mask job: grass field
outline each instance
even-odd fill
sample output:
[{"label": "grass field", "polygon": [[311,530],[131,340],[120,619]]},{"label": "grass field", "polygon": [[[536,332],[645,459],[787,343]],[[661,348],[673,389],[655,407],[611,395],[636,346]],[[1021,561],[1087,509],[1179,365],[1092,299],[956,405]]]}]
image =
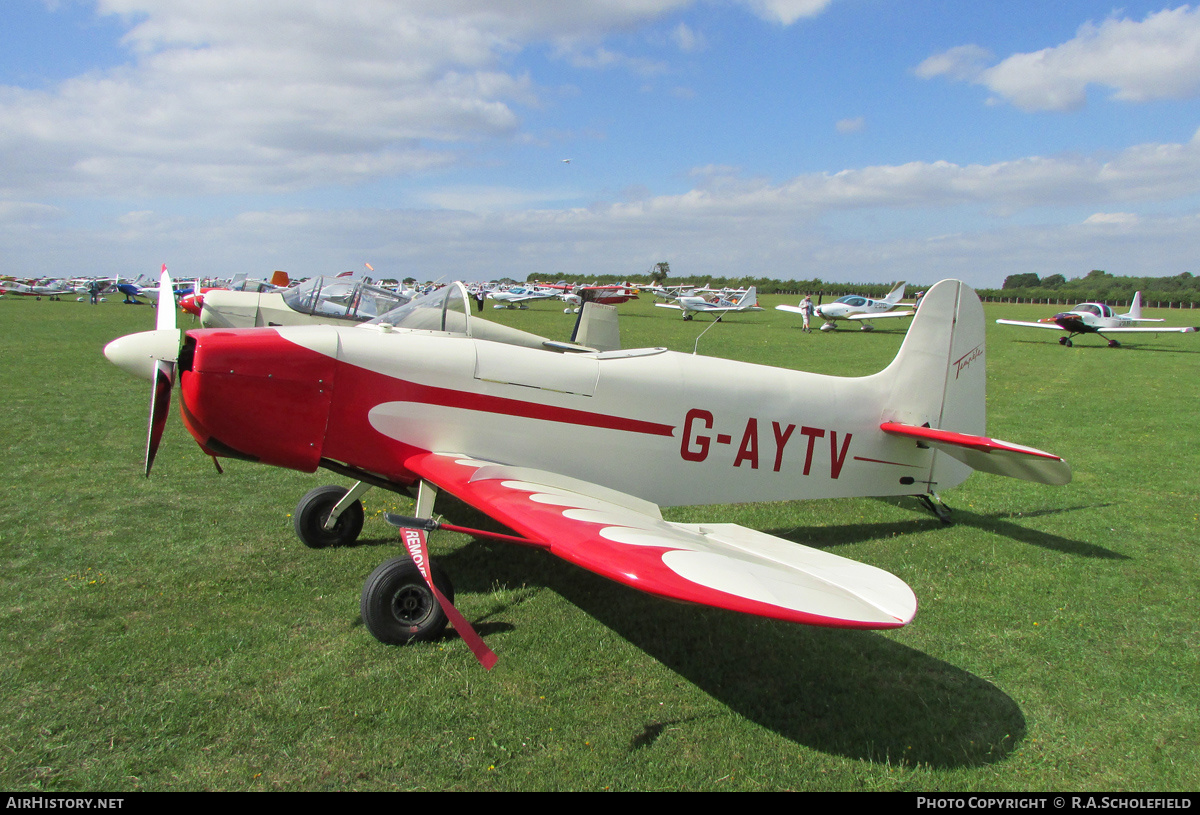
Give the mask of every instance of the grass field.
[{"label": "grass field", "polygon": [[[100,351],[108,339],[153,325],[150,308],[0,299],[0,433],[7,473],[0,495],[0,790],[923,790],[1195,790],[1200,788],[1200,588],[1196,552],[1200,515],[1200,337],[1163,334],[1111,350],[1094,338],[1061,348],[1052,333],[988,325],[989,435],[1053,451],[1072,463],[1074,483],[1057,488],[978,474],[945,497],[957,524],[945,527],[911,499],[798,502],[667,510],[670,520],[736,522],[886,568],[913,586],[921,608],[911,625],[885,634],[815,629],[660,602],[536,552],[437,532],[430,543],[455,581],[459,607],[501,657],[491,673],[483,672],[459,638],[401,649],[379,645],[364,629],[357,610],[362,582],[376,565],[397,553],[397,536],[378,514],[410,508],[402,498],[371,492],[359,546],[310,551],[293,536],[290,513],[306,489],[345,480],[229,461],[220,476],[173,416],[150,480],[140,475],[149,387],[105,362]],[[803,335],[796,317],[770,308],[783,298],[763,298],[764,313],[736,316],[704,334],[700,353],[846,375],[876,372],[895,354],[908,324]],[[690,351],[704,326],[641,301],[621,307],[623,343]],[[549,304],[485,315],[544,335],[566,338],[571,318]],[[987,306],[990,319],[1046,317],[1046,307]],[[439,510],[462,524],[482,522],[461,506],[439,503]],[[1156,312],[1174,324],[1200,324],[1200,312]]]}]

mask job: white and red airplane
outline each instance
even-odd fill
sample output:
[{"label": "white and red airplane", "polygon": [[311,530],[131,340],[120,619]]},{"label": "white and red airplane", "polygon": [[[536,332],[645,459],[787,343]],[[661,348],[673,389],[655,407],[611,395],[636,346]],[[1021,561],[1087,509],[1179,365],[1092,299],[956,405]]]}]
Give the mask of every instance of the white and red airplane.
[{"label": "white and red airplane", "polygon": [[[905,281],[900,281],[881,301],[857,295],[845,296],[829,304],[815,306],[815,314],[826,321],[821,327],[822,332],[836,329],[836,321],[841,320],[862,321],[861,331],[870,331],[875,328],[868,320],[912,316],[916,310],[892,311],[902,300],[905,288]],[[785,305],[776,305],[777,310],[801,313],[800,307]]]},{"label": "white and red airplane", "polygon": [[764,311],[757,304],[757,296],[756,287],[750,287],[735,300],[730,300],[723,296],[715,296],[711,301],[700,295],[682,295],[676,298],[676,303],[654,303],[656,307],[676,309],[683,311],[683,320],[691,320],[697,313],[711,313],[716,314],[718,319],[727,314],[754,311]]},{"label": "white and red airplane", "polygon": [[[1138,326],[1134,323],[1165,322],[1160,318],[1142,318],[1141,293],[1136,291],[1128,313],[1118,316],[1112,308],[1102,303],[1084,303],[1076,305],[1069,311],[1062,312],[1038,322],[1031,322],[997,319],[998,324],[1054,330],[1067,332],[1067,336],[1059,337],[1059,344],[1072,348],[1072,338],[1078,335],[1091,334],[1105,335],[1139,333],[1195,333],[1198,327],[1164,327]],[[1120,343],[1114,338],[1108,338],[1108,347],[1119,347]]]},{"label": "white and red airplane", "polygon": [[[668,523],[659,507],[808,498],[915,495],[927,501],[979,470],[1050,484],[1068,483],[1071,471],[1061,457],[985,437],[984,310],[972,289],[951,279],[931,288],[893,363],[877,374],[859,378],[822,375],[651,348],[601,352],[552,341],[472,316],[463,284],[453,284],[366,325],[180,331],[171,309],[159,309],[157,329],[119,338],[104,349],[111,362],[154,383],[145,465],[148,473],[166,420],[173,380],[179,377],[184,424],[206,453],[311,472],[321,467],[358,480],[352,488],[321,487],[304,496],[294,516],[297,533],[311,546],[354,541],[364,516],[358,497],[370,486],[417,494],[414,524],[430,530],[437,492],[445,490],[517,532],[504,539],[537,547],[620,583],[658,596],[806,624],[851,628],[891,628],[906,625],[916,613],[916,597],[901,579],[881,569],[730,523]],[[375,571],[364,587],[361,612],[370,632],[383,642],[397,643],[436,637],[447,623],[437,592],[452,599],[450,584],[434,565],[423,578],[425,555],[392,559]]]},{"label": "white and red airplane", "polygon": [[568,308],[564,309],[564,313],[578,313],[584,302],[592,302],[604,305],[619,305],[638,298],[637,292],[631,287],[626,284],[619,285],[567,286],[562,287],[556,286],[551,288],[562,288],[563,292],[560,296],[562,300],[568,304]]}]

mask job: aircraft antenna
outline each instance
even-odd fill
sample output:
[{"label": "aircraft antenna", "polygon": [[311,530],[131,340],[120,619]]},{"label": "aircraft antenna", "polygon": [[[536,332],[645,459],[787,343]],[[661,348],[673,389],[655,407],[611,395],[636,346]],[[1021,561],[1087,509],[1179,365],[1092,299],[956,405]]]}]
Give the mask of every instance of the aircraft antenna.
[{"label": "aircraft antenna", "polygon": [[697,337],[694,346],[693,355],[697,355],[698,351],[698,345],[700,340],[704,335],[709,330],[718,323],[722,321],[719,315],[718,317],[711,322]]}]

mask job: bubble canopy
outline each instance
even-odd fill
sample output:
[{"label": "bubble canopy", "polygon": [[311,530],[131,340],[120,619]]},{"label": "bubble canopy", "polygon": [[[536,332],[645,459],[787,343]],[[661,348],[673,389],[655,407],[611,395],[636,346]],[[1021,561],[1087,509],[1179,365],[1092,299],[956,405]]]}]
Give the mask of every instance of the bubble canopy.
[{"label": "bubble canopy", "polygon": [[446,332],[468,336],[472,336],[471,327],[474,322],[470,315],[468,294],[463,283],[456,282],[418,297],[385,313],[370,321],[368,325],[386,325],[397,328]]},{"label": "bubble canopy", "polygon": [[283,297],[288,306],[296,312],[318,316],[365,321],[379,317],[408,300],[407,296],[369,284],[362,280],[341,279],[318,276],[285,291]]},{"label": "bubble canopy", "polygon": [[418,297],[361,326],[379,328],[437,332],[550,351],[580,353],[595,352],[593,348],[557,341],[487,320],[471,313],[471,296],[462,282],[455,282]]}]

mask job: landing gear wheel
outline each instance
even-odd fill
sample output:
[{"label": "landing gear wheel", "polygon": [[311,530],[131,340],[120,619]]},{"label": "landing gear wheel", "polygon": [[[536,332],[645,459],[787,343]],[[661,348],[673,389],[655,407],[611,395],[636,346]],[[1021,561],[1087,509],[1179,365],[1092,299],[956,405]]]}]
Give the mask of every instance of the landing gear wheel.
[{"label": "landing gear wheel", "polygon": [[[447,625],[448,620],[439,603],[410,557],[404,556],[387,561],[374,570],[365,583],[361,597],[360,610],[363,621],[372,635],[382,643],[399,645],[433,640],[439,637]],[[453,602],[454,593],[453,586],[436,562],[431,561],[432,578],[435,585],[448,601]]]},{"label": "landing gear wheel", "polygon": [[1114,339],[1110,339],[1108,342],[1108,347],[1113,348],[1120,347],[1120,343]]},{"label": "landing gear wheel", "polygon": [[1060,337],[1058,341],[1060,345],[1067,345],[1068,341],[1068,337]]},{"label": "landing gear wheel", "polygon": [[303,543],[312,548],[324,548],[330,546],[344,546],[352,544],[361,532],[364,520],[364,512],[361,502],[355,501],[342,513],[331,530],[324,529],[324,523],[337,503],[346,495],[347,489],[337,485],[327,485],[310,490],[298,503],[293,516],[295,532]]}]

